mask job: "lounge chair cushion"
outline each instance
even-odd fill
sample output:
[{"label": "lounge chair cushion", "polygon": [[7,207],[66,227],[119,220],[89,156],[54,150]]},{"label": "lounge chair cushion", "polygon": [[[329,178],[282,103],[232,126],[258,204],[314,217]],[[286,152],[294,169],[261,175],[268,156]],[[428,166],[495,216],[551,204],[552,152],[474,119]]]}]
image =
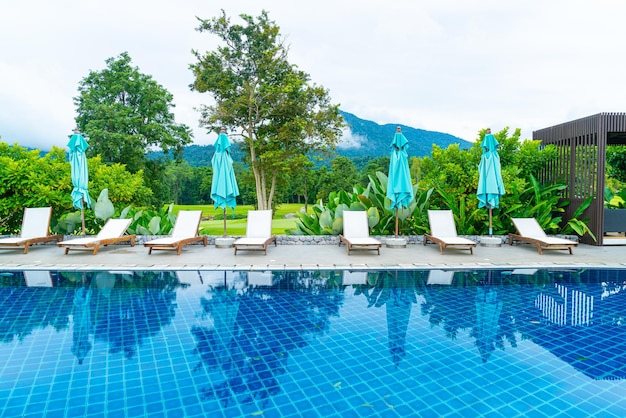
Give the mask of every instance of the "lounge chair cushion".
[{"label": "lounge chair cushion", "polygon": [[93,249],[93,255],[97,254],[100,245],[107,245],[115,243],[129,241],[132,247],[134,245],[135,239],[135,235],[124,235],[132,220],[133,219],[109,219],[105,224],[99,233],[95,236],[79,238],[60,242],[57,245],[61,247],[65,247],[65,255],[69,252],[70,249]]},{"label": "lounge chair cushion", "polygon": [[517,230],[518,234],[509,234],[509,241],[510,245],[513,245],[514,241],[520,241],[536,245],[539,254],[542,254],[542,249],[555,249],[568,250],[571,255],[572,253],[572,247],[577,246],[578,242],[556,237],[548,237],[535,218],[512,218],[512,222]]},{"label": "lounge chair cushion", "polygon": [[367,214],[365,211],[343,211],[343,232],[339,237],[339,245],[346,243],[348,254],[354,249],[367,250],[376,250],[380,255],[380,248],[382,243],[378,240],[369,236],[369,228]]},{"label": "lounge chair cushion", "polygon": [[440,248],[440,253],[443,253],[443,248],[450,247],[461,249],[466,249],[470,251],[470,254],[473,254],[473,249],[477,244],[473,241],[463,237],[458,236],[452,211],[448,210],[429,210],[428,212],[429,224],[431,232],[430,234],[425,234],[424,245],[429,241],[437,243]]},{"label": "lounge chair cushion", "polygon": [[28,253],[29,247],[34,244],[61,240],[61,235],[49,235],[51,217],[52,211],[52,207],[41,207],[39,208],[25,208],[22,222],[22,226],[19,237],[12,237],[0,238],[0,247],[24,247],[24,254]]},{"label": "lounge chair cushion", "polygon": [[179,255],[183,246],[202,240],[205,247],[208,240],[206,236],[202,235],[197,235],[201,219],[202,211],[198,210],[192,211],[186,210],[179,211],[170,237],[159,238],[145,242],[144,246],[149,248],[149,255],[154,250],[176,250]]},{"label": "lounge chair cushion", "polygon": [[276,246],[276,237],[272,235],[272,210],[253,210],[248,212],[246,227],[246,236],[238,239],[234,243],[234,252],[236,255],[238,250],[261,250],[267,253],[267,245],[273,241]]}]

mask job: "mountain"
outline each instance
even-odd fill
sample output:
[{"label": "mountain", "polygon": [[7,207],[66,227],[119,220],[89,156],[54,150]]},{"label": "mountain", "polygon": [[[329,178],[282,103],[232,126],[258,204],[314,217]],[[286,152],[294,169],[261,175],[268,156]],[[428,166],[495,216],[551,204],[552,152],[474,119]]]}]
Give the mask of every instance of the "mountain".
[{"label": "mountain", "polygon": [[[361,119],[351,113],[340,111],[348,127],[344,132],[343,138],[337,149],[337,154],[362,161],[377,157],[389,155],[391,141],[398,125],[409,142],[408,152],[409,156],[423,157],[431,154],[433,144],[445,149],[452,144],[458,143],[461,149],[469,149],[472,143],[449,134],[413,128],[402,124],[390,124],[380,125],[372,121]],[[191,145],[184,148],[183,157],[193,167],[210,166],[214,150],[212,145]],[[234,143],[232,148],[233,161],[242,161],[244,153]],[[158,158],[163,156],[163,152],[152,152],[149,157]]]},{"label": "mountain", "polygon": [[397,127],[401,127],[403,133],[409,142],[407,151],[410,156],[424,157],[431,154],[433,144],[445,149],[451,144],[458,143],[461,149],[467,149],[471,147],[471,143],[467,141],[449,134],[413,128],[402,124],[390,124],[380,125],[372,121],[361,119],[352,114],[342,111],[341,113],[350,130],[344,137],[344,140],[337,150],[338,154],[353,158],[366,156],[377,157],[390,154],[389,148]]}]

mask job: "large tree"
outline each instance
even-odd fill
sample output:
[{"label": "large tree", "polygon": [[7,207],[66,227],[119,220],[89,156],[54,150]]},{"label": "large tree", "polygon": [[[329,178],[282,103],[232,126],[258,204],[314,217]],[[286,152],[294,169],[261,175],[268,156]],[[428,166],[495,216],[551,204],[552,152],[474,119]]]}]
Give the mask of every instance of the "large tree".
[{"label": "large tree", "polygon": [[172,94],[154,80],[150,75],[142,74],[137,67],[132,66],[130,56],[125,51],[116,58],[106,59],[106,68],[100,71],[91,71],[79,84],[79,96],[73,99],[77,110],[76,122],[79,130],[88,137],[89,147],[87,151],[89,156],[100,155],[103,162],[109,164],[118,163],[125,164],[128,170],[133,173],[144,170],[146,182],[162,200],[160,186],[164,170],[164,162],[155,162],[147,159],[147,152],[152,149],[160,149],[166,154],[172,153],[175,160],[181,160],[184,146],[191,143],[191,129],[183,124],[177,124],[171,110],[174,106]]},{"label": "large tree", "polygon": [[205,54],[192,51],[198,62],[189,66],[195,77],[192,90],[211,94],[214,104],[201,106],[201,124],[211,132],[218,132],[220,128],[225,127],[243,140],[247,153],[246,161],[252,169],[254,176],[258,209],[270,209],[279,179],[295,169],[306,160],[307,154],[333,149],[340,137],[343,120],[339,112],[339,105],[331,105],[328,91],[320,86],[310,83],[310,76],[290,63],[287,58],[288,49],[279,33],[279,27],[269,19],[265,10],[256,19],[246,14],[239,15],[245,24],[233,24],[222,9],[222,15],[208,20],[199,19],[200,25],[196,30],[216,35],[223,45]]}]

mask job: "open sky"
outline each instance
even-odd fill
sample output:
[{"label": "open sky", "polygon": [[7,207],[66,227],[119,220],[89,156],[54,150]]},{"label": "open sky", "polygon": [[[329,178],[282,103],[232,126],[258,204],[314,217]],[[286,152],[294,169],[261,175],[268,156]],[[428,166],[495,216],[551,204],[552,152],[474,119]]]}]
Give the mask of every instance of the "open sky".
[{"label": "open sky", "polygon": [[212,144],[216,137],[199,128],[197,106],[211,101],[209,95],[192,92],[189,88],[194,79],[188,65],[194,62],[193,49],[203,52],[215,49],[219,41],[207,33],[197,33],[198,17],[206,19],[219,15],[221,8],[238,23],[240,13],[258,16],[263,8],[278,25],[289,46],[289,61],[310,75],[313,82],[328,89],[333,100],[343,110],[381,124],[389,123],[448,133],[472,142],[481,128],[491,127],[495,132],[505,127],[522,128],[522,138],[532,138],[532,131],[596,113],[626,111],[625,53],[626,27],[626,2],[619,0],[437,0],[353,1],[319,0],[304,3],[284,0],[247,1],[243,0],[111,0],[107,2],[88,0],[24,0],[7,2],[0,6],[0,141],[48,150],[53,145],[64,147],[75,124],[76,111],[73,101],[80,81],[91,71],[105,69],[105,60],[126,51],[142,73],[148,74],[174,95],[176,121],[192,127],[196,145]]}]

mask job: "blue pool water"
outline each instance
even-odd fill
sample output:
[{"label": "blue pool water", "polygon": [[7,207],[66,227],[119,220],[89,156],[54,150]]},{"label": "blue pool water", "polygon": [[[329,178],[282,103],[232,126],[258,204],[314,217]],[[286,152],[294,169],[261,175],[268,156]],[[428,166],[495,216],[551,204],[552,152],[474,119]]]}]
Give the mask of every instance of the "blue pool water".
[{"label": "blue pool water", "polygon": [[3,417],[124,417],[381,417],[412,416],[435,417],[501,416],[626,417],[626,271],[577,269],[553,271],[548,270],[512,269],[487,271],[275,271],[271,272],[205,271],[158,272],[144,271],[59,272],[59,271],[0,272],[0,410]]}]

